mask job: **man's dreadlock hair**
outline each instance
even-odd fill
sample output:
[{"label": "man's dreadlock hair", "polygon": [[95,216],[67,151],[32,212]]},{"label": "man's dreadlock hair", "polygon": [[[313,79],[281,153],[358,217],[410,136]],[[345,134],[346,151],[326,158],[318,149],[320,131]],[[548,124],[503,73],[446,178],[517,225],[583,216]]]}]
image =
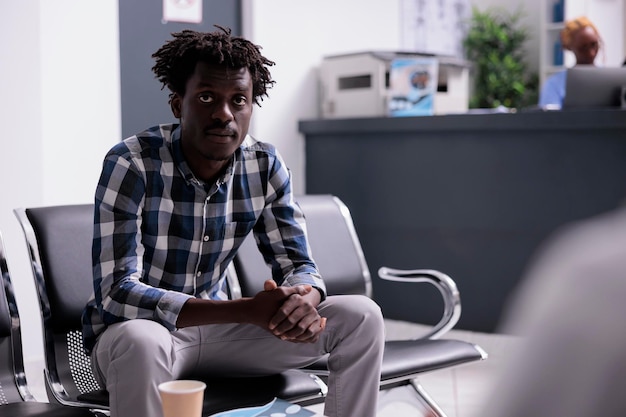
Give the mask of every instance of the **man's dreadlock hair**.
[{"label": "man's dreadlock hair", "polygon": [[276,82],[272,80],[268,67],[276,64],[260,54],[260,47],[243,38],[231,36],[231,29],[215,25],[219,30],[207,33],[186,30],[172,34],[173,38],[152,55],[156,62],[152,69],[159,81],[174,93],[184,95],[186,83],[193,73],[198,62],[205,62],[210,64],[225,65],[232,68],[248,68],[253,82],[253,96],[255,104],[259,104],[264,96],[268,96],[267,91]]}]

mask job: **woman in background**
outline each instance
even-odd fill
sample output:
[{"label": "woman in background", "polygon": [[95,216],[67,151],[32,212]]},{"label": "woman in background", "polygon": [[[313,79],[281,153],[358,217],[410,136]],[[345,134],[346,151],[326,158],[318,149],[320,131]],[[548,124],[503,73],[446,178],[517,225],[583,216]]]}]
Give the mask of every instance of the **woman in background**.
[{"label": "woman in background", "polygon": [[[586,17],[581,17],[567,21],[564,28],[561,32],[561,42],[564,49],[572,51],[576,59],[576,65],[593,65],[601,44],[601,39],[598,31],[595,25]],[[550,107],[554,109],[560,109],[565,95],[565,88],[567,71],[563,70],[553,75],[546,80],[540,92],[539,101],[539,107]]]}]

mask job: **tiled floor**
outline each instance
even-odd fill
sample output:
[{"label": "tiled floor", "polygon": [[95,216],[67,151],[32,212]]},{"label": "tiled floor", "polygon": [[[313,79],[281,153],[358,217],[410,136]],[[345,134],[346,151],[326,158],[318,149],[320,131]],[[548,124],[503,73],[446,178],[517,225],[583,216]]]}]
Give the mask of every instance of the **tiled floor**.
[{"label": "tiled floor", "polygon": [[[487,334],[452,329],[444,338],[455,338],[478,344],[489,354],[489,358],[485,361],[468,364],[445,370],[436,371],[422,376],[420,380],[422,386],[449,417],[478,417],[484,403],[489,400],[488,396],[492,386],[496,381],[504,360],[510,355],[516,344],[516,338],[511,336]],[[381,392],[381,406],[377,417],[417,417],[425,415],[425,410],[415,399],[415,395],[410,388],[403,387]],[[428,327],[399,321],[387,320],[387,335],[389,339],[408,339],[423,334]],[[42,371],[42,363],[25,363],[30,389],[38,400],[46,400]],[[321,414],[323,405],[309,407]]]}]

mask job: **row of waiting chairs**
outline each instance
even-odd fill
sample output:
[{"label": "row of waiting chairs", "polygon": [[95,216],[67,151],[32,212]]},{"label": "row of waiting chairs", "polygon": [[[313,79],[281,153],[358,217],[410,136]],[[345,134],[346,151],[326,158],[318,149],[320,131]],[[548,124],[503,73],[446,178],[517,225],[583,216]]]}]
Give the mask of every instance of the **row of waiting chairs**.
[{"label": "row of waiting chairs", "polygon": [[[93,227],[93,205],[65,205],[14,210],[25,234],[40,305],[44,329],[45,359],[44,376],[49,403],[37,402],[29,392],[23,367],[19,318],[0,235],[0,257],[4,290],[0,302],[0,385],[0,417],[12,415],[45,417],[61,415],[71,417],[108,415],[108,393],[94,379],[89,358],[83,351],[80,316],[85,303],[92,291],[91,264],[91,243]],[[460,297],[453,280],[445,274],[431,270],[396,270],[381,267],[379,277],[404,282],[427,282],[438,287],[444,301],[443,316],[428,334],[416,339],[386,342],[381,377],[381,390],[407,385],[414,388],[418,400],[428,408],[433,415],[445,416],[444,411],[431,399],[418,382],[417,377],[422,373],[485,359],[488,355],[477,345],[459,340],[439,339],[458,322],[460,314]],[[372,285],[369,271],[348,209],[338,198],[328,195],[307,195],[296,198],[306,216],[313,255],[327,284],[328,294],[364,294],[372,297]],[[261,405],[277,397],[305,406],[322,402],[326,393],[327,362],[325,358],[305,369],[294,370],[264,377],[240,378],[194,376],[207,382],[203,416],[234,408]],[[229,286],[233,297],[250,296],[257,292],[265,279],[261,274],[271,275],[252,238],[247,238],[228,272]]]}]

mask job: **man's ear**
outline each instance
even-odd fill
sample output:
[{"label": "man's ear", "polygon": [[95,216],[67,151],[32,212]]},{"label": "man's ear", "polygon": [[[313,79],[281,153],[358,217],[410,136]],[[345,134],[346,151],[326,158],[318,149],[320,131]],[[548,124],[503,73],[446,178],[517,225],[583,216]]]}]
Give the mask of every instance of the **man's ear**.
[{"label": "man's ear", "polygon": [[181,112],[182,104],[182,99],[178,93],[172,93],[170,97],[170,106],[173,114],[175,118],[179,119],[181,118],[182,110]]}]

